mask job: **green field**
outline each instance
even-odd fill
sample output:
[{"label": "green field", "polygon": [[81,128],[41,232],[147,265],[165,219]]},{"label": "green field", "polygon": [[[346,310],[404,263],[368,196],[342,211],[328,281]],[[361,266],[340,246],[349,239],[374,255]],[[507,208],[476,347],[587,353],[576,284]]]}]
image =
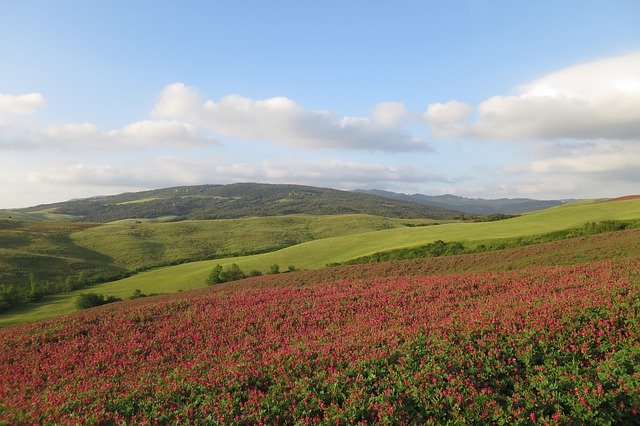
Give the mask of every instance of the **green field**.
[{"label": "green field", "polygon": [[77,217],[72,215],[54,213],[55,208],[44,208],[46,209],[32,211],[14,210],[4,210],[0,211],[0,219],[24,220],[33,221],[73,221],[77,219]]},{"label": "green field", "polygon": [[[95,286],[88,291],[123,297],[129,297],[136,288],[145,293],[166,293],[203,287],[205,279],[213,266],[219,263],[225,265],[236,263],[245,271],[252,269],[265,270],[275,262],[284,270],[289,264],[304,269],[318,268],[332,262],[338,262],[381,251],[402,247],[409,247],[438,240],[476,242],[521,236],[541,234],[577,226],[590,222],[606,220],[627,220],[640,218],[640,200],[579,203],[554,208],[503,221],[476,223],[455,223],[421,227],[404,227],[323,239],[307,242],[269,253],[247,256],[196,262],[156,269],[135,275],[125,279]],[[75,311],[74,300],[83,291],[77,291],[51,297],[45,302],[29,305],[0,316],[0,325],[37,320]]]},{"label": "green field", "polygon": [[87,229],[96,225],[76,222],[24,221],[0,219],[0,284],[11,284],[19,286],[27,286],[31,276],[40,281],[53,282],[63,282],[67,277],[82,275],[86,278],[99,275],[112,277],[124,271],[124,269],[114,264],[108,256],[77,245],[70,239],[70,234]]},{"label": "green field", "polygon": [[135,270],[188,261],[237,256],[275,251],[290,246],[313,240],[402,227],[408,224],[414,225],[435,223],[428,219],[393,219],[361,214],[351,215],[319,216],[297,215],[199,221],[187,221],[164,223],[147,223],[137,219],[120,221],[71,233],[71,237],[77,245],[112,258],[116,264],[131,270]]}]

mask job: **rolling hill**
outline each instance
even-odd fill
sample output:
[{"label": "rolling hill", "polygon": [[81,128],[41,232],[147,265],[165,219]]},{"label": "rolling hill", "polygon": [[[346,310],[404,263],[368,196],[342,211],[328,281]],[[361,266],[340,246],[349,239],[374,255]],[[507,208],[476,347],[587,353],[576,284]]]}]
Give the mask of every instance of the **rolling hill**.
[{"label": "rolling hill", "polygon": [[138,220],[125,220],[104,224],[81,222],[63,222],[5,219],[0,219],[0,311],[23,302],[34,281],[41,289],[41,293],[51,294],[125,276],[134,271],[166,265],[206,259],[247,255],[268,252],[315,239],[407,226],[428,225],[436,222],[428,219],[403,219],[385,218],[367,215],[341,215],[327,216],[289,215],[283,216],[157,223]]},{"label": "rolling hill", "polygon": [[227,185],[185,186],[75,200],[1,212],[3,216],[33,214],[43,218],[43,213],[90,222],[106,222],[134,218],[160,218],[164,220],[205,219],[224,219],[257,216],[272,216],[296,214],[326,215],[345,214],[368,214],[378,216],[402,218],[429,218],[439,220],[461,218],[463,214],[445,208],[430,206],[409,201],[395,200],[374,195],[307,186],[248,183],[238,183]]},{"label": "rolling hill", "polygon": [[483,215],[494,214],[518,214],[536,211],[545,209],[576,201],[567,199],[559,200],[541,200],[526,198],[509,198],[493,199],[471,198],[462,197],[450,194],[431,196],[417,193],[413,194],[398,193],[390,191],[373,189],[367,190],[355,190],[355,192],[364,193],[385,197],[390,199],[413,202],[436,207],[454,210],[469,214]]},{"label": "rolling hill", "polygon": [[117,264],[132,271],[165,265],[212,258],[231,257],[275,251],[290,246],[313,240],[408,226],[429,225],[437,222],[427,219],[407,219],[387,218],[361,214],[321,216],[303,215],[294,215],[240,218],[236,219],[195,220],[161,223],[146,223],[136,220],[124,220],[84,229],[72,233],[70,237],[78,246],[106,255]]},{"label": "rolling hill", "polygon": [[[127,297],[137,288],[145,293],[172,292],[202,287],[209,272],[218,263],[225,265],[236,263],[245,271],[253,269],[265,271],[274,263],[279,264],[283,269],[292,264],[299,268],[309,269],[322,267],[331,262],[341,262],[382,251],[403,247],[410,247],[439,240],[454,241],[464,241],[470,244],[478,244],[497,239],[536,235],[583,225],[588,222],[608,220],[625,220],[640,219],[640,199],[614,202],[584,202],[571,204],[496,222],[470,223],[456,223],[419,227],[403,227],[316,240],[303,243],[270,253],[197,262],[161,268],[137,274],[125,279],[95,286],[91,291]],[[74,300],[80,292],[52,296],[48,301],[28,306],[0,316],[0,324],[36,320],[75,310]],[[605,246],[608,253],[615,252],[623,254],[638,246],[638,230],[625,231],[627,237],[615,247]],[[571,249],[572,256],[599,259],[597,251],[587,255],[584,244],[580,243]],[[562,253],[550,251],[551,263],[554,258],[563,259]],[[485,262],[493,256],[497,259],[504,255],[486,252]],[[373,265],[364,265],[361,270],[376,269]]]},{"label": "rolling hill", "polygon": [[32,280],[50,283],[57,287],[62,286],[65,281],[70,278],[87,282],[120,276],[126,271],[124,267],[116,265],[109,256],[75,244],[71,238],[71,234],[88,230],[96,225],[91,223],[36,221],[21,221],[0,219],[0,287],[10,284],[16,288],[27,288]]}]

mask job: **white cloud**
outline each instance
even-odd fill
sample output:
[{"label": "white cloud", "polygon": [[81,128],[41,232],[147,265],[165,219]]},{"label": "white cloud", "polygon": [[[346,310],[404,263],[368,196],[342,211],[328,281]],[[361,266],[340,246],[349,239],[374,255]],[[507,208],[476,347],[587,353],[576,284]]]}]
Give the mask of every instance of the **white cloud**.
[{"label": "white cloud", "polygon": [[560,146],[556,155],[550,154],[547,158],[536,160],[524,165],[515,166],[508,169],[509,172],[516,173],[551,174],[584,174],[597,175],[597,179],[610,179],[618,177],[624,174],[636,176],[636,180],[640,180],[640,141],[597,141],[596,143],[571,146]]},{"label": "white cloud", "polygon": [[12,95],[0,94],[0,114],[21,115],[30,115],[34,113],[39,109],[44,107],[46,103],[44,96],[39,93],[28,93],[30,94],[18,95]]},{"label": "white cloud", "polygon": [[287,145],[302,148],[334,148],[397,151],[421,150],[427,148],[427,143],[412,137],[397,126],[391,125],[391,121],[398,120],[400,111],[399,104],[382,104],[378,118],[382,117],[383,122],[364,117],[339,117],[327,111],[305,109],[293,101],[285,97],[278,97],[261,100],[256,100],[236,95],[230,95],[217,100],[204,100],[195,89],[180,83],[175,83],[166,87],[159,99],[152,113],[155,117],[180,119],[201,125],[219,134],[239,138],[257,140],[268,140]]},{"label": "white cloud", "polygon": [[120,129],[108,132],[107,135],[117,143],[128,143],[126,144],[144,143],[152,145],[161,144],[170,146],[193,145],[217,143],[213,140],[203,136],[197,127],[189,123],[173,120],[161,120],[155,121],[147,120],[132,123]]},{"label": "white cloud", "polygon": [[430,104],[423,116],[430,124],[434,136],[441,138],[464,136],[468,130],[468,124],[466,121],[473,111],[473,106],[454,100],[446,103],[440,103]]},{"label": "white cloud", "polygon": [[219,144],[215,140],[205,135],[195,125],[175,120],[148,120],[131,123],[122,128],[104,132],[91,123],[73,123],[47,126],[38,131],[24,132],[6,136],[0,139],[0,148],[19,150],[40,149],[58,150],[81,149],[120,150],[130,150],[147,149],[157,147],[165,147],[182,148],[208,144]]},{"label": "white cloud", "polygon": [[594,61],[557,71],[522,86],[512,95],[492,97],[480,103],[477,108],[477,121],[465,125],[463,113],[456,121],[456,109],[451,103],[430,105],[424,117],[431,125],[435,136],[445,137],[463,134],[482,139],[520,140],[525,139],[640,139],[640,52],[603,60]]},{"label": "white cloud", "polygon": [[378,123],[385,126],[392,127],[399,125],[402,121],[406,114],[406,108],[401,102],[389,101],[387,102],[382,102],[377,104],[374,108],[372,116],[374,122]]},{"label": "white cloud", "polygon": [[536,197],[565,197],[569,194],[573,197],[589,198],[637,194],[640,187],[640,140],[596,140],[588,143],[570,144],[550,144],[537,151],[544,157],[529,162],[506,168],[507,176],[505,180],[511,182],[510,192]]},{"label": "white cloud", "polygon": [[105,138],[102,133],[97,129],[95,125],[88,123],[77,124],[75,123],[69,123],[71,124],[47,126],[40,132],[33,137],[34,142],[38,140],[50,144],[61,142],[78,142],[95,143]]}]

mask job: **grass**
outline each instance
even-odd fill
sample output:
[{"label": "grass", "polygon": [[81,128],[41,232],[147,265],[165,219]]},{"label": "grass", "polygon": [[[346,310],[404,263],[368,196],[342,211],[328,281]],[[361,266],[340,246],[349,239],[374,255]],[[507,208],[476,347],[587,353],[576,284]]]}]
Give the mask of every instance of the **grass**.
[{"label": "grass", "polygon": [[3,210],[0,210],[0,220],[7,219],[26,221],[72,221],[77,220],[78,217],[73,215],[53,213],[54,208],[49,208],[36,211]]},{"label": "grass", "polygon": [[[499,222],[447,224],[415,228],[400,228],[311,241],[274,252],[257,255],[197,262],[151,270],[125,279],[99,285],[85,291],[89,291],[126,298],[137,288],[144,293],[166,293],[203,287],[206,278],[214,265],[237,263],[245,272],[255,268],[264,271],[273,263],[278,263],[282,270],[292,264],[299,268],[311,269],[323,266],[329,262],[343,261],[389,248],[415,245],[440,239],[447,241],[457,240],[478,242],[513,237],[546,233],[581,225],[587,222],[607,220],[626,220],[640,218],[640,200],[609,203],[583,203],[558,207]],[[505,253],[530,253],[517,259],[521,264],[552,263],[563,258],[563,253],[570,252],[576,261],[588,261],[590,255],[594,260],[623,256],[627,253],[640,250],[640,234],[637,229],[619,233],[627,237],[611,246],[606,244],[609,233],[558,242],[565,244],[546,246],[535,256],[531,254],[532,246],[506,251],[456,256],[424,260],[422,262],[452,262],[464,265],[463,259],[482,259],[482,264],[488,268],[497,267],[506,257]],[[74,300],[83,290],[56,296],[51,299],[52,303],[42,302],[0,316],[0,325],[34,321],[75,311]],[[342,269],[328,268],[333,271]],[[373,265],[364,265],[365,269]]]},{"label": "grass", "polygon": [[4,283],[21,286],[26,286],[29,282],[29,277],[32,273],[36,279],[42,281],[63,281],[68,277],[82,273],[86,276],[99,275],[113,276],[122,270],[108,256],[77,245],[71,239],[69,235],[74,232],[85,230],[95,225],[86,223],[68,222],[55,222],[21,221],[0,219],[0,284]]},{"label": "grass", "polygon": [[429,224],[434,222],[422,219],[393,219],[360,214],[354,215],[320,216],[299,215],[199,221],[188,221],[165,223],[147,223],[140,220],[125,220],[76,232],[70,235],[76,244],[114,259],[116,263],[130,270],[137,270],[189,261],[240,256],[273,251],[312,240],[401,227],[405,225]]}]

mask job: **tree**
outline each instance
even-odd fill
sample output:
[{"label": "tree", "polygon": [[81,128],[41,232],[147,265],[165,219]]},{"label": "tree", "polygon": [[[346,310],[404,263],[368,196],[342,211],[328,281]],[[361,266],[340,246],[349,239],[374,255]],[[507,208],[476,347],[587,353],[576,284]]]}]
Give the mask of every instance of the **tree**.
[{"label": "tree", "polygon": [[40,299],[44,296],[44,289],[41,283],[36,279],[35,275],[32,271],[29,276],[30,288],[28,295],[28,299],[31,301],[36,301]]},{"label": "tree", "polygon": [[224,282],[221,275],[222,275],[223,269],[222,265],[218,264],[213,268],[206,281],[206,284],[210,285],[217,284]]},{"label": "tree", "polygon": [[227,270],[222,273],[221,275],[225,282],[239,280],[245,278],[246,276],[242,270],[241,270],[237,264],[234,263],[229,266]]},{"label": "tree", "polygon": [[246,274],[241,270],[237,264],[233,263],[224,271],[222,265],[219,264],[215,266],[209,275],[207,279],[206,283],[210,285],[222,283],[230,281],[240,280],[246,277]]},{"label": "tree", "polygon": [[114,296],[110,296],[106,297],[101,294],[91,293],[82,293],[76,300],[76,307],[79,309],[84,309],[97,306],[103,305],[108,303],[112,303],[117,301],[121,301],[122,299]]}]

